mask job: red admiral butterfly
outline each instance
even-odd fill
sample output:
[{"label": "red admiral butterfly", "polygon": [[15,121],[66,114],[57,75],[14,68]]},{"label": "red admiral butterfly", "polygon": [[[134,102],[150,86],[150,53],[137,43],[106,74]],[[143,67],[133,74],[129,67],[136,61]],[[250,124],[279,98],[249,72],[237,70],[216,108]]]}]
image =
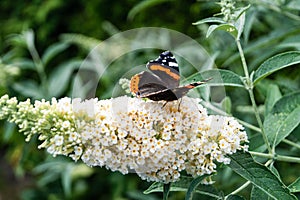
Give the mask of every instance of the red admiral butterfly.
[{"label": "red admiral butterfly", "polygon": [[150,99],[154,101],[158,101],[163,100],[167,102],[177,100],[181,98],[186,95],[189,90],[206,82],[210,79],[199,82],[197,82],[182,86],[179,86],[180,79],[179,68],[176,59],[170,51],[166,51],[162,53],[157,59],[149,61],[146,66],[151,72],[145,71],[135,75],[131,78],[130,85],[130,89],[137,97]]}]

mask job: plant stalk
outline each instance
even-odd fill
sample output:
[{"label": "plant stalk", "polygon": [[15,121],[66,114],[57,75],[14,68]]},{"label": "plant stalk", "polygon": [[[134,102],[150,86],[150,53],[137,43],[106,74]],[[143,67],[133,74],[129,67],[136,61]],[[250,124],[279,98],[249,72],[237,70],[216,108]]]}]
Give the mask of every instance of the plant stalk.
[{"label": "plant stalk", "polygon": [[296,148],[300,149],[300,145],[289,140],[285,139],[284,138],[283,142]]},{"label": "plant stalk", "polygon": [[37,70],[38,75],[41,81],[42,86],[45,92],[47,93],[47,77],[44,69],[44,65],[34,45],[30,45],[28,44],[27,46],[31,56],[33,60]]},{"label": "plant stalk", "polygon": [[246,81],[245,79],[245,84],[246,88],[248,91],[250,98],[255,114],[258,124],[261,130],[262,135],[265,143],[266,143],[269,153],[273,152],[271,148],[270,144],[264,130],[262,121],[259,114],[257,106],[255,100],[253,90],[253,83],[249,75],[248,68],[243,50],[239,39],[236,40],[236,41],[238,49],[241,59],[243,68],[245,75]]},{"label": "plant stalk", "polygon": [[284,156],[280,155],[276,155],[263,153],[251,151],[248,152],[251,154],[251,155],[265,158],[272,159],[279,161],[289,162],[294,163],[300,163],[300,158],[298,157]]},{"label": "plant stalk", "polygon": [[[248,181],[241,186],[232,192],[231,191],[230,195],[239,193],[241,191],[247,187],[247,186],[251,184],[251,183],[252,182]],[[229,196],[228,194],[225,198],[225,200],[227,196]]]},{"label": "plant stalk", "polygon": [[165,184],[163,186],[163,200],[167,200],[168,198],[169,193],[171,184],[169,183]]}]

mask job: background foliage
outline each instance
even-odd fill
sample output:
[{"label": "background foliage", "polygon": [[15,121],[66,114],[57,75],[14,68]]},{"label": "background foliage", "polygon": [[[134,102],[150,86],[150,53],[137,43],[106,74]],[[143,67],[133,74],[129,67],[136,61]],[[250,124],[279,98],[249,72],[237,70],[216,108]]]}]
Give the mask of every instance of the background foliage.
[{"label": "background foliage", "polygon": [[[140,1],[136,0],[114,1],[101,0],[81,1],[38,0],[30,2],[2,0],[0,4],[0,95],[7,93],[11,96],[17,96],[20,100],[28,98],[36,99],[67,96],[71,94],[73,78],[81,62],[95,45],[116,33],[134,28],[153,26],[174,29],[195,39],[214,57],[216,66],[221,69],[226,69],[243,76],[244,74],[239,55],[233,37],[223,31],[215,31],[206,39],[208,24],[191,25],[196,21],[212,16],[220,11],[220,6],[213,1],[190,1],[154,0]],[[151,184],[140,181],[134,174],[124,176],[103,169],[89,168],[79,163],[75,164],[64,158],[52,158],[45,152],[37,151],[37,138],[28,143],[24,143],[24,136],[18,133],[14,125],[1,121],[0,151],[2,156],[0,158],[0,196],[4,199],[77,199],[84,198],[107,199],[162,199],[161,193],[153,193],[146,195],[142,193]],[[247,11],[244,31],[241,40],[250,72],[257,69],[263,62],[273,56],[283,52],[300,50],[300,28],[299,24],[300,3],[296,0],[272,0],[258,1],[251,0],[238,3],[244,6],[252,4]],[[260,115],[263,119],[279,98],[300,90],[300,65],[293,65],[270,75],[257,83],[254,92]],[[101,87],[97,92],[97,96],[108,99],[112,94],[112,90],[124,72],[122,65],[136,66],[156,56],[158,51],[134,52],[121,58],[118,62],[112,64],[116,70],[107,72],[101,79]],[[236,117],[251,124],[258,125],[247,92],[241,88],[226,87],[226,94],[228,95],[226,111]],[[242,179],[228,168],[223,167],[214,178],[216,182],[215,187],[226,194],[243,184]],[[288,186],[300,176],[299,164],[287,162],[275,162],[274,170],[278,171],[283,182]],[[246,129],[250,139],[250,150],[262,148],[263,141],[260,134],[250,129]],[[299,156],[299,148],[292,148],[284,141],[277,146],[277,153],[293,156]],[[298,125],[287,138],[299,145],[300,135],[300,128]],[[184,199],[185,192],[170,192],[170,199]],[[251,186],[239,193],[250,198]],[[259,158],[260,163],[267,158]],[[281,58],[274,62],[278,64]],[[289,101],[283,103],[289,105]]]}]

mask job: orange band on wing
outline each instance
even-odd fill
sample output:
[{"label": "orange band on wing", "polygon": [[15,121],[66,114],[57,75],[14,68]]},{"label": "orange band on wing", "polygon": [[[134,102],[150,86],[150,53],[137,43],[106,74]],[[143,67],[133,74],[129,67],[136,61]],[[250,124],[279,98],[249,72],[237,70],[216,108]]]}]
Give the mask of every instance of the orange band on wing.
[{"label": "orange band on wing", "polygon": [[168,68],[166,68],[160,65],[152,65],[148,68],[153,71],[155,70],[159,70],[160,71],[166,72],[166,74],[167,74],[173,78],[177,80],[181,79],[179,78],[181,77],[177,74],[173,72],[170,72],[172,71]]},{"label": "orange band on wing", "polygon": [[137,94],[139,90],[138,87],[139,81],[140,79],[139,74],[134,75],[131,79],[130,84],[130,91],[135,94]]},{"label": "orange band on wing", "polygon": [[191,89],[195,87],[196,86],[189,84],[191,85],[187,85],[184,87]]}]

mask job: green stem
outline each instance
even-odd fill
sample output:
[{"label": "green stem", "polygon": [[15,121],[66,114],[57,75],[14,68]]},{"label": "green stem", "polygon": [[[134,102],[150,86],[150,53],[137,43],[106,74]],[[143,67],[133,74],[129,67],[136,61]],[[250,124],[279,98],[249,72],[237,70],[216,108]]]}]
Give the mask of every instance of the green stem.
[{"label": "green stem", "polygon": [[261,157],[275,160],[280,161],[295,163],[300,163],[300,158],[298,157],[285,156],[279,155],[268,154],[259,152],[249,151],[249,152],[251,155]]},{"label": "green stem", "polygon": [[38,75],[41,81],[41,84],[45,92],[46,90],[47,92],[47,77],[44,69],[44,65],[34,45],[30,45],[28,44],[27,46],[31,56],[33,60],[37,70]]},{"label": "green stem", "polygon": [[209,192],[199,191],[200,190],[195,190],[195,193],[201,194],[207,196],[212,197],[214,199],[222,199],[219,195],[213,194]]},{"label": "green stem", "polygon": [[163,187],[163,200],[167,200],[168,198],[169,193],[170,189],[170,185],[171,185],[169,182],[168,184],[164,184]]},{"label": "green stem", "polygon": [[260,133],[261,133],[261,129],[253,125],[239,119],[237,119],[237,121],[246,127],[248,127],[248,128]]},{"label": "green stem", "polygon": [[[241,186],[235,190],[225,197],[226,200],[228,196],[233,194],[237,194],[238,193],[244,189],[250,184],[252,183],[249,181],[248,181]],[[265,166],[267,166],[271,164],[273,160],[272,159],[268,160],[265,164]]]},{"label": "green stem", "polygon": [[259,114],[258,108],[256,104],[254,95],[253,90],[253,88],[249,88],[248,90],[251,102],[252,102],[252,107],[253,105],[255,115],[259,126],[260,127],[263,138],[267,146],[269,152],[272,152],[269,142],[264,130],[263,125],[261,118]]},{"label": "green stem", "polygon": [[250,77],[249,75],[248,68],[245,57],[243,51],[240,41],[240,40],[237,39],[236,41],[239,52],[241,59],[243,68],[244,70],[245,76],[250,82]]},{"label": "green stem", "polygon": [[300,149],[300,145],[289,140],[285,139],[284,138],[283,142],[292,146],[296,148]]},{"label": "green stem", "polygon": [[249,185],[252,183],[249,181],[248,181],[241,186],[235,190],[225,197],[226,200],[228,196],[233,194],[237,194],[238,193],[244,189]]},{"label": "green stem", "polygon": [[264,164],[266,167],[267,167],[275,161],[271,159],[270,159]]},{"label": "green stem", "polygon": [[224,111],[216,107],[209,102],[203,101],[200,102],[200,103],[207,108],[208,108],[217,113],[225,116],[228,116],[228,114]]},{"label": "green stem", "polygon": [[239,53],[241,58],[242,64],[244,71],[246,80],[245,81],[245,86],[249,93],[250,98],[255,114],[256,118],[262,134],[264,141],[267,146],[268,150],[270,153],[273,152],[270,145],[267,137],[264,130],[262,121],[259,114],[258,108],[256,104],[253,92],[253,85],[252,80],[251,80],[249,75],[248,68],[243,50],[241,45],[240,40],[237,39],[236,41]]}]

